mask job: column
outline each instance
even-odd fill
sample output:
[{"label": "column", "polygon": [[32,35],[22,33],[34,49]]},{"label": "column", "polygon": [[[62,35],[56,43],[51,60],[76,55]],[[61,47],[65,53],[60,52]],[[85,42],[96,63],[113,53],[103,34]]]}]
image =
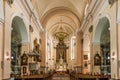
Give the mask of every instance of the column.
[{"label": "column", "polygon": [[0,45],[0,80],[2,80],[2,75],[3,63],[2,58],[3,60],[3,40],[4,42],[3,38],[4,34],[3,36],[3,26],[4,22],[3,24],[4,20],[3,9],[3,5],[2,0],[0,0],[0,13],[1,11],[0,16],[0,40],[1,38]]},{"label": "column", "polygon": [[77,52],[76,59],[77,57],[76,61],[77,60],[76,66],[78,66],[78,73],[82,73],[82,69],[83,61],[83,42],[82,35],[83,37],[82,33],[78,32],[77,33],[76,38],[76,42]]}]

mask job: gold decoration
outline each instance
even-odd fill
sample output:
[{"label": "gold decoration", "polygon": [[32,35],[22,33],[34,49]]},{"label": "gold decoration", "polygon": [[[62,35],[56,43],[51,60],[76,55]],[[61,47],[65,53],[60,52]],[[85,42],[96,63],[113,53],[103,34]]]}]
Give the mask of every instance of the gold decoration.
[{"label": "gold decoration", "polygon": [[60,25],[60,30],[59,31],[55,33],[55,36],[60,40],[58,41],[63,41],[65,37],[69,36],[68,35],[66,31],[65,33],[65,29],[64,31],[62,24],[62,20],[60,20],[59,27]]},{"label": "gold decoration", "polygon": [[55,32],[55,36],[61,41],[65,39],[64,38],[68,36],[68,34],[64,32],[57,32],[56,34]]}]

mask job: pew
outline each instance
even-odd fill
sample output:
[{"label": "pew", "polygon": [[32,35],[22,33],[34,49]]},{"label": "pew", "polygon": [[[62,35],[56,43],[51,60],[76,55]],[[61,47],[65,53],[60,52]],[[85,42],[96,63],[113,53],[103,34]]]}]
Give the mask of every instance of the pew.
[{"label": "pew", "polygon": [[109,77],[103,76],[97,76],[93,75],[81,74],[70,74],[70,76],[71,80],[109,80]]},{"label": "pew", "polygon": [[15,77],[15,80],[51,80],[52,74],[40,74],[42,75],[38,75],[26,76]]}]

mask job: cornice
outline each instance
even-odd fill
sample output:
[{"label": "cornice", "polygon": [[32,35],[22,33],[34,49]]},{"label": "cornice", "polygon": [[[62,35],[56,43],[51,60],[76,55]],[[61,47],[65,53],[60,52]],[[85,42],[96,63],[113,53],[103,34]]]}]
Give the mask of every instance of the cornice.
[{"label": "cornice", "polygon": [[84,19],[80,28],[79,31],[83,31],[83,28],[87,27],[85,26],[87,22],[88,24],[88,21],[94,8],[95,8],[95,6],[98,1],[97,0],[93,2],[92,2],[88,9],[88,11],[85,17],[84,18]]},{"label": "cornice", "polygon": [[44,30],[41,25],[40,20],[39,22],[38,16],[35,10],[30,1],[31,0],[19,0],[21,1],[17,0],[15,2],[20,4],[16,4],[19,5],[20,8],[19,9],[23,7],[25,10],[27,14],[26,15],[28,14],[28,19],[30,22],[29,18],[30,19],[29,17],[30,15],[33,22],[35,25],[37,31],[39,32],[43,32]]},{"label": "cornice", "polygon": [[44,30],[38,18],[38,15],[31,3],[30,0],[25,0],[25,4],[27,5],[27,9],[28,8],[30,13],[29,14],[33,16],[34,20],[37,22],[35,23],[39,26],[35,26],[43,32]]},{"label": "cornice", "polygon": [[[89,6],[89,11],[87,12],[87,15],[85,17],[80,28],[79,28],[79,31],[84,31],[85,28],[86,28],[90,20],[91,21],[92,17],[94,17],[94,20],[98,14],[99,15],[102,12],[106,5],[107,5],[107,0],[104,1],[104,4],[103,1],[99,0],[94,1],[93,3],[91,3],[91,5]],[[103,6],[100,6],[102,4]],[[93,25],[90,23],[91,25]],[[98,13],[96,14],[96,13]],[[103,3],[103,4],[102,3]]]}]

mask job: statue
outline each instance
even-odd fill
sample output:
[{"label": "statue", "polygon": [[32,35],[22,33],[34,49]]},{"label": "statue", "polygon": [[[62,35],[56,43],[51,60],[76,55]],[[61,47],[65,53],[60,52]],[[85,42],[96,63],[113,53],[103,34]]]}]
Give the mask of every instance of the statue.
[{"label": "statue", "polygon": [[34,45],[33,52],[40,54],[40,44],[38,44],[37,39],[37,37],[34,41]]},{"label": "statue", "polygon": [[60,58],[58,63],[56,63],[56,71],[66,71],[66,64],[67,63],[63,62],[62,55],[60,52]]},{"label": "statue", "polygon": [[62,53],[60,53],[60,57],[59,62],[61,65],[63,62]]},{"label": "statue", "polygon": [[62,54],[64,53],[60,53],[59,55],[61,60],[62,58]]}]

